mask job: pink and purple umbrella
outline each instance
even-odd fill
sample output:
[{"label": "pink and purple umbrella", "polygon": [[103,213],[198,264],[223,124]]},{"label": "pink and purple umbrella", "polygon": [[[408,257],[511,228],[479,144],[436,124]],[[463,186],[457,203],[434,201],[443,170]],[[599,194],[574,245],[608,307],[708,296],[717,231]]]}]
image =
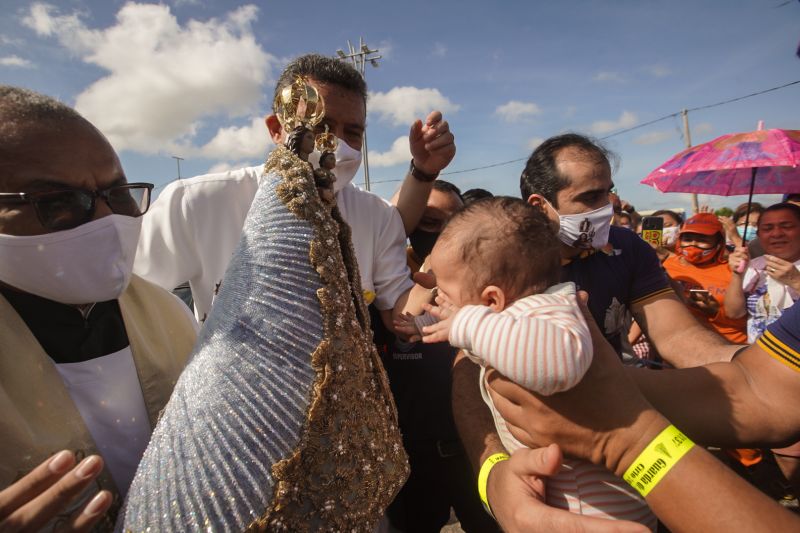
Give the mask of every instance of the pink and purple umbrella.
[{"label": "pink and purple umbrella", "polygon": [[689,148],[670,159],[647,176],[641,183],[651,186],[662,192],[683,192],[727,196],[749,194],[748,205],[752,202],[752,194],[791,193],[800,193],[800,130],[771,129],[724,135],[710,142]]},{"label": "pink and purple umbrella", "polygon": [[789,130],[772,129],[725,135],[709,142],[689,148],[675,156],[648,175],[641,183],[651,186],[662,192],[683,192],[727,196],[757,193],[762,194],[800,192],[800,130]]}]

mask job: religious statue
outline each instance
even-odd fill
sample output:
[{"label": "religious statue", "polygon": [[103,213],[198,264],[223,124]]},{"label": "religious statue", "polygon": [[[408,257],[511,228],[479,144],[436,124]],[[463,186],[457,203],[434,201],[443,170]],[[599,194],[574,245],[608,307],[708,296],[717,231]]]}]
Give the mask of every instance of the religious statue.
[{"label": "religious statue", "polygon": [[[318,93],[300,77],[277,96],[275,110],[289,139],[268,155],[263,176],[244,225],[242,239],[225,275],[225,280],[199,336],[189,361],[160,417],[128,493],[119,529],[127,531],[353,531],[371,533],[407,477],[408,469],[388,380],[374,346],[349,226],[342,219],[330,189],[333,182],[329,174],[317,178],[307,158],[313,148],[312,133],[324,116],[324,104]],[[335,163],[331,134],[317,143],[323,147],[319,170],[330,173]]]}]

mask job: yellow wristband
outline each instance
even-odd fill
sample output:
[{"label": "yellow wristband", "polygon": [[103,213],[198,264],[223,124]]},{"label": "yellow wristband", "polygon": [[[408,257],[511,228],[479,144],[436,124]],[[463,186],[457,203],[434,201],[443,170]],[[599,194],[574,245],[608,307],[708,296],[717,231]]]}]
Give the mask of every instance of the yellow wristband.
[{"label": "yellow wristband", "polygon": [[645,498],[678,461],[693,447],[694,443],[674,426],[670,425],[666,428],[654,439],[648,445],[634,461],[624,474],[623,479],[640,493]]},{"label": "yellow wristband", "polygon": [[491,471],[496,463],[507,460],[511,457],[505,453],[496,453],[487,458],[481,467],[478,478],[478,490],[480,498],[485,508],[490,515],[494,516],[489,505],[486,491],[488,478]]}]

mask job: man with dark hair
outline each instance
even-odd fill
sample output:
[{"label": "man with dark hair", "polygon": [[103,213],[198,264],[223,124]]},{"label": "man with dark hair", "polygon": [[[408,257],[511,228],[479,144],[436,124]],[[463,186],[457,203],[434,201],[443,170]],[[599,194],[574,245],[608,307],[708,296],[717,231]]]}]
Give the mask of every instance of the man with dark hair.
[{"label": "man with dark hair", "polygon": [[475,188],[465,191],[462,195],[465,205],[468,205],[478,200],[485,198],[490,198],[494,196],[490,191],[480,188]]},{"label": "man with dark hair", "polygon": [[297,58],[287,65],[277,81],[273,97],[273,101],[285,87],[291,85],[298,76],[305,77],[310,77],[322,84],[333,85],[356,94],[362,98],[365,103],[367,99],[367,86],[363,77],[347,63],[342,61],[317,54],[307,54]]},{"label": "man with dark hair", "polygon": [[[608,195],[612,188],[610,152],[597,143],[581,135],[570,133],[548,139],[535,150],[529,159],[520,179],[520,189],[524,200],[541,208],[560,228],[562,276],[590,294],[589,308],[604,334],[619,352],[622,346],[626,312],[632,313],[664,358],[676,366],[695,366],[717,359],[717,348],[727,346],[723,339],[709,332],[693,319],[673,292],[653,250],[634,234],[611,226],[613,211]],[[683,340],[691,339],[692,347],[706,343],[710,350],[708,361],[688,359]]]},{"label": "man with dark hair", "polygon": [[[572,153],[577,154],[586,161],[595,163],[600,167],[608,167],[609,177],[611,169],[609,161],[615,157],[601,145],[582,135],[571,133],[561,135],[549,138],[537,147],[529,158],[520,178],[520,187],[523,200],[527,200],[532,194],[537,194],[552,204],[557,204],[559,192],[570,186],[570,180],[559,171],[557,157],[562,150],[567,149]],[[613,186],[609,186],[606,196]]]},{"label": "man with dark hair", "polygon": [[[410,245],[407,249],[407,262],[412,272],[417,272],[432,249],[447,220],[454,213],[464,205],[460,191],[457,186],[444,180],[435,180],[425,209],[417,226],[409,235],[409,241]],[[398,195],[396,194],[391,201],[395,202]]]},{"label": "man with dark hair", "polygon": [[[563,281],[573,281],[579,289],[589,292],[588,308],[607,340],[620,353],[626,313],[631,313],[665,360],[677,367],[698,366],[715,361],[730,360],[737,348],[696,321],[672,290],[653,250],[633,232],[611,226],[613,211],[608,195],[613,186],[608,151],[588,138],[577,134],[565,134],[546,140],[531,155],[521,176],[520,184],[523,200],[542,209],[558,228]],[[460,355],[455,366],[453,380],[454,404],[461,406],[455,415],[461,437],[477,473],[491,456],[504,450],[494,429],[492,416],[483,403],[478,385],[479,368]],[[489,476],[489,489],[493,483]],[[507,467],[499,462],[500,469]]]},{"label": "man with dark hair", "polygon": [[[322,133],[326,128],[339,139],[336,157],[334,190],[337,204],[344,220],[351,226],[353,242],[367,304],[374,302],[384,321],[391,324],[391,311],[398,313],[406,306],[411,284],[404,258],[406,235],[421,217],[434,180],[456,154],[453,136],[439,112],[432,112],[424,123],[418,119],[411,127],[409,141],[412,158],[410,168],[399,193],[397,209],[374,194],[359,189],[351,183],[361,163],[361,151],[366,123],[366,84],[357,71],[345,62],[316,54],[308,54],[295,59],[286,67],[277,84],[276,93],[302,75],[319,93],[325,101],[325,115],[315,133]],[[243,224],[262,175],[262,165],[173,182],[166,187],[144,220],[134,270],[148,280],[170,289],[188,280],[193,294],[196,314],[199,320],[203,321],[219,288],[228,263],[239,241]],[[285,143],[287,133],[274,113],[264,119],[273,143]],[[313,153],[309,159],[316,164]]]}]

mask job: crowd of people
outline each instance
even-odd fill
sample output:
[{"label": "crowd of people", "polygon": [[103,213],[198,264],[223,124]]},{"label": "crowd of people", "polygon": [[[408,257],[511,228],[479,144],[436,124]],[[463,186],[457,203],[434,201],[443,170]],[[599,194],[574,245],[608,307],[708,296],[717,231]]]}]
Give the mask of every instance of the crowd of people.
[{"label": "crowd of people", "polygon": [[[410,466],[410,475],[377,527],[385,531],[439,531],[455,515],[466,532],[592,530],[788,531],[800,525],[792,511],[800,491],[800,415],[788,405],[800,386],[800,204],[800,193],[773,205],[745,204],[726,217],[703,208],[687,217],[672,210],[651,213],[663,221],[663,240],[654,246],[641,238],[644,217],[617,195],[612,178],[612,154],[589,137],[569,132],[547,139],[532,152],[520,176],[520,197],[495,196],[484,188],[465,191],[437,177],[455,157],[455,138],[442,114],[436,111],[410,125],[410,169],[390,203],[352,184],[361,163],[367,93],[364,79],[345,62],[310,53],[289,63],[276,84],[276,95],[300,75],[325,98],[325,118],[318,128],[336,135],[335,204],[351,231],[364,300],[369,306],[375,342],[387,373]],[[16,87],[0,86],[0,465],[0,531],[112,529],[151,434],[220,290],[263,173],[261,165],[171,182],[151,205],[152,183],[128,183],[116,153],[104,136],[76,111],[50,97]],[[288,136],[273,112],[265,120],[266,132],[277,145]],[[169,291],[188,282],[191,309]]]}]

